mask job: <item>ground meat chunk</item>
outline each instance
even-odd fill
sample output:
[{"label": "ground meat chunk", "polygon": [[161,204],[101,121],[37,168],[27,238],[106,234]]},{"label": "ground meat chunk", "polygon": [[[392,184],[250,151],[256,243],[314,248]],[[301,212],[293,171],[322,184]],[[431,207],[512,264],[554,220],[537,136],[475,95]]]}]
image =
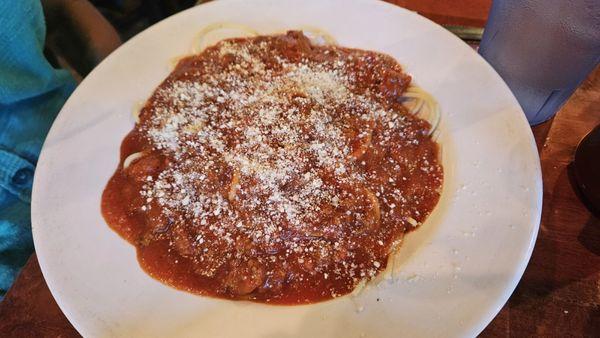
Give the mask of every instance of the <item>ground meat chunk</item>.
[{"label": "ground meat chunk", "polygon": [[266,275],[264,268],[256,259],[251,259],[247,260],[242,260],[234,261],[230,267],[229,272],[225,279],[224,284],[231,293],[238,295],[246,295],[252,292],[260,286],[264,284]]}]

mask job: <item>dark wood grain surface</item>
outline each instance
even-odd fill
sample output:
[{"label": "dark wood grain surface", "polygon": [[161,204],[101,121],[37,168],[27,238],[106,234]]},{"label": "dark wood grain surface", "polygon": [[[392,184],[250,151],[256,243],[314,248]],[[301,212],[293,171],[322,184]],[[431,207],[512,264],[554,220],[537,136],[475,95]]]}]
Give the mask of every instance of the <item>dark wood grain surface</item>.
[{"label": "dark wood grain surface", "polygon": [[417,12],[422,15],[442,25],[457,25],[479,27],[484,27],[487,20],[488,13],[491,6],[491,0],[398,0],[384,0],[386,1]]},{"label": "dark wood grain surface", "polygon": [[[484,337],[561,337],[600,336],[600,220],[591,215],[579,199],[569,179],[568,168],[579,140],[596,125],[600,123],[600,70],[596,69],[561,110],[553,120],[532,128],[540,153],[544,185],[544,201],[541,227],[531,260],[520,283],[508,302],[480,336]],[[0,306],[0,337],[78,337],[78,334],[59,309],[43,279],[36,256],[33,255]],[[459,0],[451,2],[430,0],[389,0],[394,3],[407,7],[444,24],[474,25],[483,26],[491,0]]]}]

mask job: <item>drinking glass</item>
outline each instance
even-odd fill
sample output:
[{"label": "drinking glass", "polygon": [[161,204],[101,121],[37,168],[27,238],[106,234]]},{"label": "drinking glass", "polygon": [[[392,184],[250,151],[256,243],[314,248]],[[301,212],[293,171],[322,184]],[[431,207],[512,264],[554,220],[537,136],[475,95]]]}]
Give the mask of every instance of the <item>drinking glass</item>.
[{"label": "drinking glass", "polygon": [[552,117],[586,77],[600,62],[600,0],[495,0],[492,5],[489,17],[478,52],[492,65],[508,85],[519,102],[525,113],[530,124],[535,125],[543,122]]}]

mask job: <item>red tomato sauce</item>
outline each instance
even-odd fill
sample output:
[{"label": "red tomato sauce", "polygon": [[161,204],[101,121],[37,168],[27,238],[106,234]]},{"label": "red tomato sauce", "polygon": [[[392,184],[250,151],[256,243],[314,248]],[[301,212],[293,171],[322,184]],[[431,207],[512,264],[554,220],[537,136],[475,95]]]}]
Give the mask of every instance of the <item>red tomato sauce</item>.
[{"label": "red tomato sauce", "polygon": [[386,268],[388,259],[406,233],[422,224],[438,202],[444,172],[438,160],[438,145],[429,138],[430,123],[407,112],[400,98],[412,81],[393,58],[376,52],[313,44],[300,32],[292,31],[282,35],[224,40],[198,54],[184,58],[145,103],[135,127],[122,142],[119,166],[107,185],[102,197],[102,213],[110,227],[136,247],[140,266],[151,276],[172,287],[207,296],[282,304],[311,303],[331,299],[349,293],[363,280],[370,280]]}]

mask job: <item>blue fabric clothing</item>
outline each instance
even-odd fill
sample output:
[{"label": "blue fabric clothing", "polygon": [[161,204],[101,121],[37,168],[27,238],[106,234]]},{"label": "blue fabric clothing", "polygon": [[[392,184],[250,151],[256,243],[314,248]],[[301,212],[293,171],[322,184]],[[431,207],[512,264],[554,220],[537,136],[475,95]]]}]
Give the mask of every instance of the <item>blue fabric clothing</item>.
[{"label": "blue fabric clothing", "polygon": [[31,191],[34,169],[45,137],[56,115],[75,86],[75,81],[67,71],[54,69],[43,54],[46,30],[42,8],[39,0],[0,0],[0,300],[9,288],[20,269],[33,251],[30,220],[30,209]]}]

